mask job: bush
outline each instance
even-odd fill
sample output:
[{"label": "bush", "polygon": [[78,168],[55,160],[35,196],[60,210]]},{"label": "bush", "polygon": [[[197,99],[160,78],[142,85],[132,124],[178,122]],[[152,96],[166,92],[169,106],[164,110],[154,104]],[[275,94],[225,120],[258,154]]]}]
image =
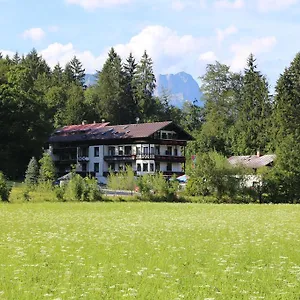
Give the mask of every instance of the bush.
[{"label": "bush", "polygon": [[[72,178],[66,185],[64,188],[64,191],[62,199],[65,201],[100,201],[102,197],[97,181],[95,178],[87,178],[89,177],[83,178],[77,174],[75,174]],[[61,197],[61,194],[58,195]]]},{"label": "bush", "polygon": [[221,202],[223,198],[227,203],[229,198],[233,199],[243,191],[244,171],[242,168],[231,166],[228,161],[227,158],[215,152],[210,152],[199,155],[196,164],[195,168],[191,170],[189,180],[186,187],[186,194],[193,196],[214,196]]},{"label": "bush", "polygon": [[179,202],[177,201],[183,202],[184,200],[183,198],[179,198],[177,195],[179,184],[174,177],[169,181],[164,178],[163,173],[159,173],[154,175],[149,175],[149,174],[142,176],[138,179],[138,185],[142,200],[160,202],[160,201],[169,202]]},{"label": "bush", "polygon": [[126,171],[115,174],[111,171],[108,180],[107,186],[109,189],[116,190],[123,190],[134,191],[134,190],[136,186],[136,178],[135,178],[133,169],[130,167],[126,167]]},{"label": "bush", "polygon": [[0,201],[4,201],[8,202],[9,200],[9,196],[11,189],[9,186],[7,181],[3,173],[1,171],[0,174]]},{"label": "bush", "polygon": [[39,168],[37,160],[36,161],[35,157],[32,157],[28,165],[25,175],[25,181],[24,181],[27,186],[29,186],[36,185],[38,181],[39,173]]}]

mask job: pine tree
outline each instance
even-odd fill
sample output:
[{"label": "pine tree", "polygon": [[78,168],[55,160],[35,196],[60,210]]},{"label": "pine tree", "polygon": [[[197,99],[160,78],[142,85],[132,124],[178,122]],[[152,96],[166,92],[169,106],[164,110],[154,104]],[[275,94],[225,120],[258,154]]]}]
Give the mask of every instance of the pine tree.
[{"label": "pine tree", "polygon": [[44,153],[42,158],[39,161],[40,165],[39,174],[39,181],[42,182],[52,182],[56,179],[55,178],[56,173],[54,164],[50,154],[46,153]]},{"label": "pine tree", "polygon": [[63,73],[64,73],[63,69],[59,63],[55,65],[52,72],[52,81],[53,85],[61,85],[63,80]]},{"label": "pine tree", "polygon": [[282,74],[277,82],[276,89],[276,93],[274,107],[274,115],[273,117],[274,121],[273,125],[274,137],[274,147],[280,145],[282,139],[286,136],[290,134],[298,138],[300,137],[300,117],[299,113],[300,103],[300,93],[299,95],[300,87],[300,51],[291,63],[289,67],[285,69],[284,73]]},{"label": "pine tree", "polygon": [[21,59],[18,53],[19,52],[16,52],[13,57],[12,60],[13,63],[15,64],[19,64],[21,61]]},{"label": "pine tree", "polygon": [[136,76],[135,75],[136,93],[137,105],[138,105],[140,116],[139,116],[141,120],[146,121],[150,120],[155,111],[155,100],[153,95],[156,87],[156,81],[155,76],[153,70],[153,64],[152,60],[148,55],[146,51],[145,51],[137,67]]},{"label": "pine tree", "polygon": [[69,65],[73,75],[73,79],[74,79],[76,83],[80,84],[82,86],[84,85],[85,79],[85,69],[83,69],[82,64],[76,56],[75,55],[71,61],[70,61]]},{"label": "pine tree", "polygon": [[236,154],[245,155],[255,154],[258,149],[264,153],[267,149],[269,138],[271,107],[269,96],[268,84],[266,78],[257,70],[256,61],[253,55],[251,54],[248,59],[243,80],[243,86],[241,90],[241,100],[236,123],[233,129],[234,142],[233,143],[233,149]]},{"label": "pine tree", "polygon": [[111,48],[106,61],[101,72],[99,74],[97,89],[102,105],[103,118],[109,121],[113,124],[124,124],[128,119],[129,109],[126,105],[126,101],[124,101],[125,87],[125,77],[120,56],[115,52],[114,48]]},{"label": "pine tree", "polygon": [[31,186],[37,184],[39,175],[39,168],[37,160],[36,161],[35,157],[32,157],[28,165],[25,175],[25,184],[29,186]]},{"label": "pine tree", "polygon": [[138,107],[135,95],[136,88],[135,83],[135,79],[137,64],[134,57],[133,56],[131,52],[124,65],[125,85],[125,93],[124,95],[129,114],[127,123],[135,122],[135,119],[138,115]]}]

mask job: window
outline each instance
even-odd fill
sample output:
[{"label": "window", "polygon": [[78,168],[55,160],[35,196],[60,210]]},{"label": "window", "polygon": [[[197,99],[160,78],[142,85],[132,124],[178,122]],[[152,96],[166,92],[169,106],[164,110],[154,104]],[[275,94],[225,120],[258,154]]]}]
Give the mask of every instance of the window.
[{"label": "window", "polygon": [[167,139],[167,134],[164,132],[163,131],[161,135],[162,139]]},{"label": "window", "polygon": [[99,147],[94,147],[94,157],[99,157]]},{"label": "window", "polygon": [[160,171],[160,164],[161,163],[157,162],[155,164],[155,171],[158,172]]},{"label": "window", "polygon": [[150,163],[150,172],[154,172],[154,164],[152,163]]},{"label": "window", "polygon": [[99,173],[99,163],[94,163],[94,171],[95,173]]},{"label": "window", "polygon": [[172,155],[172,147],[170,146],[167,147],[166,155]]},{"label": "window", "polygon": [[132,147],[130,146],[125,146],[125,155],[131,155],[132,153]]},{"label": "window", "polygon": [[143,163],[143,172],[148,172],[148,163]]},{"label": "window", "polygon": [[140,172],[141,170],[141,164],[139,163],[137,163],[137,171]]},{"label": "window", "polygon": [[168,171],[172,171],[172,163],[167,163],[167,167],[166,170]]},{"label": "window", "polygon": [[123,146],[119,146],[118,149],[118,155],[122,156],[124,153]]},{"label": "window", "polygon": [[115,154],[115,147],[110,146],[109,148],[108,146],[108,155],[110,156],[114,156]]},{"label": "window", "polygon": [[115,171],[115,163],[109,163],[108,166],[109,171]]},{"label": "window", "polygon": [[149,148],[147,147],[143,147],[143,155],[148,155],[149,153]]},{"label": "window", "polygon": [[174,150],[174,156],[178,156],[178,149],[176,147]]},{"label": "window", "polygon": [[150,153],[151,155],[155,154],[154,149],[154,147],[151,147],[150,149]]},{"label": "window", "polygon": [[141,155],[141,147],[136,147],[136,153],[137,155]]},{"label": "window", "polygon": [[85,157],[89,156],[88,153],[88,148],[79,148],[79,156]]},{"label": "window", "polygon": [[82,172],[86,172],[87,170],[87,165],[88,164],[84,163],[82,165]]},{"label": "window", "polygon": [[155,146],[155,153],[156,155],[160,155],[160,146]]}]

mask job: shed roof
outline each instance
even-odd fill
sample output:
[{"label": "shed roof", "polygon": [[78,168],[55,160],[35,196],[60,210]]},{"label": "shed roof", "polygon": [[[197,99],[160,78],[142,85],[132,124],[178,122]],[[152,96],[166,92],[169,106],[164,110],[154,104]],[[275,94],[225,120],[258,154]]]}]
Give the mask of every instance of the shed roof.
[{"label": "shed roof", "polygon": [[256,169],[261,167],[270,165],[276,158],[276,155],[274,154],[268,154],[270,155],[256,156],[258,155],[238,156],[233,156],[228,159],[229,163],[233,165],[241,165],[249,168]]}]

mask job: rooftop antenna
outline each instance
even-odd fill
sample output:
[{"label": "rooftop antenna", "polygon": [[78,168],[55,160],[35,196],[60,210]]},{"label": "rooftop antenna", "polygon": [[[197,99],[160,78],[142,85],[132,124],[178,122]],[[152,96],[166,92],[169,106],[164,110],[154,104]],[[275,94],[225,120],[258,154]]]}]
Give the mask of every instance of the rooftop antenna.
[{"label": "rooftop antenna", "polygon": [[105,119],[100,120],[102,121],[103,124],[105,121]]},{"label": "rooftop antenna", "polygon": [[140,118],[138,117],[136,117],[136,123],[138,124],[140,120]]}]

